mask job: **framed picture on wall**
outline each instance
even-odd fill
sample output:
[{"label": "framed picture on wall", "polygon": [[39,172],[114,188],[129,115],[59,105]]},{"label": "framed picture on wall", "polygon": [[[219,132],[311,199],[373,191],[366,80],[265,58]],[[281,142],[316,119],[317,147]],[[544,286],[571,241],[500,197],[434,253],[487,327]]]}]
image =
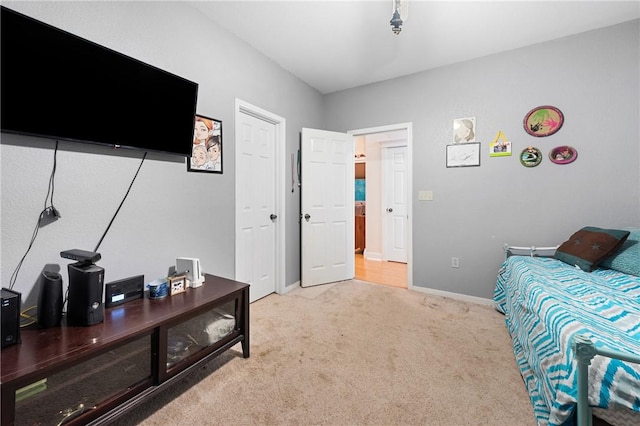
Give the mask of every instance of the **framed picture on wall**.
[{"label": "framed picture on wall", "polygon": [[465,167],[480,166],[480,142],[475,143],[461,143],[449,145],[446,146],[446,168],[457,167]]},{"label": "framed picture on wall", "polygon": [[222,131],[222,122],[212,118],[196,114],[194,122],[194,136],[191,157],[187,158],[187,170],[191,172],[217,173],[222,175],[223,171],[223,155],[222,150],[223,146]]},{"label": "framed picture on wall", "polygon": [[475,142],[476,140],[475,136],[476,132],[476,117],[469,117],[465,118],[454,119],[453,124],[453,143],[464,143]]}]

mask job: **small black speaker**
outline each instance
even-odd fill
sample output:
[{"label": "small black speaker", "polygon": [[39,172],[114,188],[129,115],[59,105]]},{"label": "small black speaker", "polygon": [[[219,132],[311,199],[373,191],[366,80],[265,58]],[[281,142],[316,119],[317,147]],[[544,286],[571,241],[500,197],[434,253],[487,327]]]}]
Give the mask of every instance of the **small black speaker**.
[{"label": "small black speaker", "polygon": [[102,302],[104,283],[104,269],[94,264],[90,264],[78,262],[73,264],[68,265],[69,280],[68,287],[67,322],[70,325],[88,326],[103,322],[104,316],[104,307]]},{"label": "small black speaker", "polygon": [[39,294],[37,308],[37,320],[39,328],[46,328],[59,326],[62,318],[63,297],[62,284],[62,279],[60,274],[54,272],[44,271]]},{"label": "small black speaker", "polygon": [[1,348],[20,342],[20,320],[21,298],[21,293],[5,288],[1,288]]}]

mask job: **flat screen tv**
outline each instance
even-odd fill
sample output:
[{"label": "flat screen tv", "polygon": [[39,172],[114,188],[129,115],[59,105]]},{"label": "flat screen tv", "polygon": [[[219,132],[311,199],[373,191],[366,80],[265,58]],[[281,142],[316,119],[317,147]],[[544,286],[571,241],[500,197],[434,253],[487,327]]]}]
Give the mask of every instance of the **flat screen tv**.
[{"label": "flat screen tv", "polygon": [[21,14],[1,6],[1,88],[1,113],[0,124],[2,132],[12,133],[169,153],[190,157],[196,108],[198,84]]}]

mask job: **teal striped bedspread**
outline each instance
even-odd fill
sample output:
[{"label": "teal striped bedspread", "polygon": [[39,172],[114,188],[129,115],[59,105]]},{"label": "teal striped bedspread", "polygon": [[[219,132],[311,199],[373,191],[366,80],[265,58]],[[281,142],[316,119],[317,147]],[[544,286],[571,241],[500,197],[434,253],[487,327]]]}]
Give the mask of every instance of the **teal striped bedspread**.
[{"label": "teal striped bedspread", "polygon": [[[584,334],[593,340],[596,346],[640,355],[640,278],[607,269],[598,269],[589,273],[552,258],[512,256],[503,263],[498,274],[494,297],[496,308],[505,315],[507,329],[512,338],[515,357],[530,396],[538,425],[573,425],[577,395],[577,370],[571,348],[572,335]],[[611,408],[616,405],[640,412],[640,365],[628,363],[596,355],[589,369],[589,404],[594,407]]]}]

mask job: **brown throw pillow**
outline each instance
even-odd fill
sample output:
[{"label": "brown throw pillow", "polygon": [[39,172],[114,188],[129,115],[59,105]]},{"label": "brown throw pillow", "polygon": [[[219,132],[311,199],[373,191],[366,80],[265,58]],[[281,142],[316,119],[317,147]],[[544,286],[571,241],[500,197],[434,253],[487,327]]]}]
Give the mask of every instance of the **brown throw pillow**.
[{"label": "brown throw pillow", "polygon": [[622,245],[629,235],[630,231],[619,230],[603,229],[595,227],[584,227],[575,233],[557,249],[554,258],[562,261],[570,265],[574,265],[585,271],[589,272],[596,268],[598,264],[608,256],[613,253]]}]

